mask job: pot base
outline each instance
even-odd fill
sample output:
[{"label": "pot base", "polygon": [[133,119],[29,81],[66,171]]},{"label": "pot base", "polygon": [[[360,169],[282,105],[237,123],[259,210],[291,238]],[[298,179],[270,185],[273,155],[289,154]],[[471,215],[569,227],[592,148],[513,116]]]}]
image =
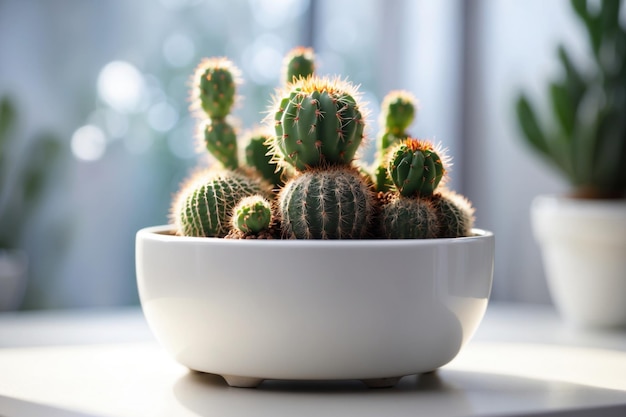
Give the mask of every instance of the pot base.
[{"label": "pot base", "polygon": [[[230,387],[245,388],[256,388],[266,379],[264,378],[230,375],[222,374],[221,376]],[[397,384],[404,375],[400,376],[380,378],[363,379],[361,380],[367,387],[372,389],[385,388],[391,388],[397,385]],[[193,370],[192,371],[201,373],[203,372]]]}]

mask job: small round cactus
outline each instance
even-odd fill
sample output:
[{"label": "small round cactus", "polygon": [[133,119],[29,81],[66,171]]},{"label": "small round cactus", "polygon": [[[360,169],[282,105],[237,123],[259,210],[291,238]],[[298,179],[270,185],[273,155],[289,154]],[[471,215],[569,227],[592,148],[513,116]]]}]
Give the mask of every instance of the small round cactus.
[{"label": "small round cactus", "polygon": [[412,138],[408,138],[405,142],[398,145],[391,150],[388,169],[389,176],[400,194],[407,197],[416,196],[425,196],[432,195],[434,191],[442,179],[446,171],[444,165],[445,159],[445,155],[442,150],[436,150],[432,143],[422,140]]},{"label": "small round cactus", "polygon": [[285,57],[283,61],[283,78],[286,83],[291,83],[300,78],[306,78],[313,75],[315,68],[315,56],[312,48],[302,47],[296,47],[289,52]]},{"label": "small round cactus", "polygon": [[193,78],[192,98],[195,102],[195,106],[200,108],[211,118],[225,118],[230,112],[236,97],[236,87],[239,77],[239,71],[231,61],[223,57],[203,59],[196,69]]},{"label": "small round cactus", "polygon": [[[398,138],[406,136],[405,131],[414,120],[417,110],[417,101],[411,93],[403,90],[396,90],[388,93],[383,100],[381,107],[381,125],[385,125],[385,132],[393,135]],[[387,145],[382,148],[386,149]],[[391,141],[388,145],[392,145]]]},{"label": "small round cactus", "polygon": [[436,210],[432,202],[429,198],[413,198],[395,197],[383,206],[381,214],[381,225],[383,236],[390,239],[419,239],[434,238],[438,236],[439,232],[439,224]]},{"label": "small round cactus", "polygon": [[204,144],[206,148],[225,168],[234,170],[238,167],[237,140],[235,131],[231,124],[225,119],[208,119],[199,124]]},{"label": "small round cactus", "polygon": [[271,135],[256,131],[249,135],[245,151],[245,156],[246,164],[254,169],[266,180],[277,188],[283,185],[283,175],[285,175],[285,168],[278,165],[272,156],[271,149]]},{"label": "small round cactus", "polygon": [[288,87],[283,93],[278,95],[273,111],[274,117],[275,136],[273,145],[274,151],[284,161],[292,165],[299,171],[319,166],[342,165],[350,165],[363,138],[364,116],[357,101],[358,97],[356,88],[348,82],[338,79],[319,78],[314,76],[304,79],[300,79]]},{"label": "small round cactus", "polygon": [[272,211],[270,202],[261,195],[253,195],[242,199],[235,207],[232,218],[232,227],[245,234],[255,234],[268,229],[271,223],[272,217]]},{"label": "small round cactus", "polygon": [[283,230],[288,238],[305,239],[352,239],[363,238],[367,236],[371,225],[375,206],[374,198],[369,188],[358,172],[349,168],[335,168],[337,169],[309,170],[304,172],[291,179],[279,193],[279,209],[283,224]]},{"label": "small round cactus", "polygon": [[449,190],[444,190],[432,196],[432,204],[437,215],[439,226],[439,232],[436,237],[449,238],[471,236],[474,220],[474,209],[471,204],[466,198],[459,194]]},{"label": "small round cactus", "polygon": [[258,182],[232,171],[219,171],[221,172],[209,173],[201,172],[193,176],[182,188],[174,200],[171,212],[171,216],[179,234],[187,236],[208,237],[223,237],[229,232],[232,213],[235,206],[243,197],[264,193],[262,185]]}]

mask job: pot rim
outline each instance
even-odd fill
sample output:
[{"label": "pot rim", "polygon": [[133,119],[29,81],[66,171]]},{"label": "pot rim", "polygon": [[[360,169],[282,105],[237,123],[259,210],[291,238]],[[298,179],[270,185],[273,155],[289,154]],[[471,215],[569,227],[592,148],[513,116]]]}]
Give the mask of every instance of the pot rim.
[{"label": "pot rim", "polygon": [[478,228],[472,228],[472,236],[452,238],[412,239],[336,239],[332,240],[314,239],[229,239],[213,237],[194,237],[177,235],[173,233],[174,229],[174,225],[160,225],[142,228],[137,233],[137,238],[147,238],[164,242],[176,242],[216,244],[222,242],[227,245],[262,245],[285,246],[303,246],[324,247],[333,246],[346,247],[350,246],[355,247],[367,247],[386,246],[407,246],[439,244],[447,244],[476,241],[476,240],[493,239],[494,234],[490,231]]}]

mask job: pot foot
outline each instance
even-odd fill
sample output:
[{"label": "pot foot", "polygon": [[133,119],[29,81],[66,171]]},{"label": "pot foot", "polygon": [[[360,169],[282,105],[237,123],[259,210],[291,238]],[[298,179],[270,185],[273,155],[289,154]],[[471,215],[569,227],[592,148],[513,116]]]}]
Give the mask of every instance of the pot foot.
[{"label": "pot foot", "polygon": [[402,376],[398,377],[379,378],[367,379],[363,379],[362,382],[369,388],[389,388],[393,387],[398,383]]},{"label": "pot foot", "polygon": [[233,387],[248,388],[255,388],[264,380],[260,378],[247,377],[228,375],[221,375],[229,386]]}]

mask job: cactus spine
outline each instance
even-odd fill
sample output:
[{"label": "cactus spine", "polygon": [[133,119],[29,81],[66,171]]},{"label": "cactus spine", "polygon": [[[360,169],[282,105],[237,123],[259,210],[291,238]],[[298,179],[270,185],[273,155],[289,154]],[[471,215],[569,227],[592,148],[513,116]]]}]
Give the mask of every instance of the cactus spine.
[{"label": "cactus spine", "polygon": [[269,228],[272,218],[272,211],[270,202],[261,195],[252,195],[254,196],[245,197],[235,206],[232,218],[232,227],[245,234],[256,234]]},{"label": "cactus spine", "polygon": [[364,118],[357,100],[358,96],[355,87],[345,80],[313,77],[300,79],[288,87],[283,93],[279,95],[274,107],[275,142],[273,145],[274,151],[284,161],[292,165],[299,171],[319,166],[340,165],[350,165],[363,138]]},{"label": "cactus spine", "polygon": [[239,70],[228,59],[221,57],[204,59],[196,69],[193,79],[192,97],[196,108],[200,109],[209,120],[201,124],[201,138],[207,150],[227,169],[234,169],[238,167],[236,134],[233,127],[226,118],[230,113],[236,98],[236,85],[239,75]]},{"label": "cactus spine", "polygon": [[358,172],[350,168],[337,168],[333,169],[314,169],[301,173],[286,184],[279,194],[279,209],[283,224],[283,230],[288,238],[307,239],[350,239],[363,238],[367,236],[372,220],[374,208],[374,198]]},{"label": "cactus spine", "polygon": [[174,200],[171,214],[180,234],[187,236],[208,237],[223,237],[229,232],[232,213],[235,206],[242,198],[252,195],[265,193],[260,183],[242,175],[229,171],[224,171],[216,173],[200,173],[190,179]]},{"label": "cactus spine", "polygon": [[285,57],[283,61],[283,79],[286,84],[292,83],[296,81],[300,78],[306,78],[313,75],[315,70],[315,56],[312,48],[300,47],[296,47],[289,52]]}]

